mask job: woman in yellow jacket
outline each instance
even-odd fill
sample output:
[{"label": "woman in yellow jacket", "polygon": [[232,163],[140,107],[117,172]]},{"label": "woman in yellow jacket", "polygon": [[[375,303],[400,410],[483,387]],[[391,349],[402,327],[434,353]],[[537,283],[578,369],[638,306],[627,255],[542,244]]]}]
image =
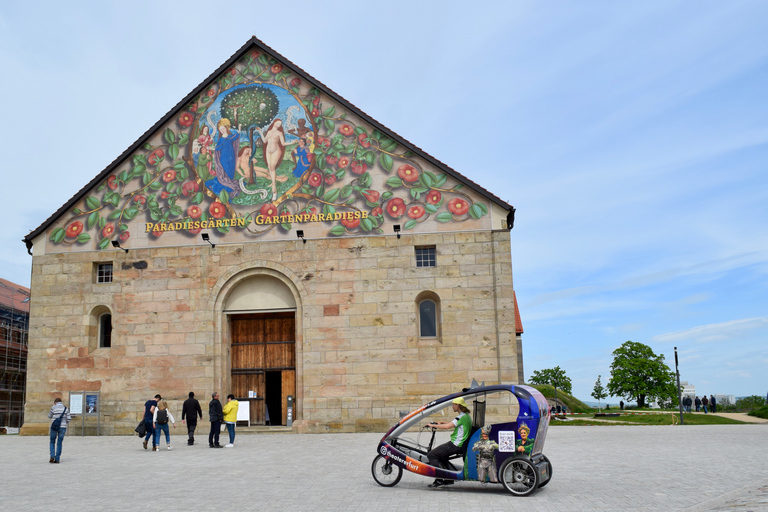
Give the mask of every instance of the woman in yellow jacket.
[{"label": "woman in yellow jacket", "polygon": [[233,394],[229,394],[227,397],[227,402],[223,408],[224,421],[226,425],[229,435],[229,444],[225,445],[225,448],[234,447],[235,431],[235,426],[237,419],[237,412],[239,407],[239,403],[235,398]]}]

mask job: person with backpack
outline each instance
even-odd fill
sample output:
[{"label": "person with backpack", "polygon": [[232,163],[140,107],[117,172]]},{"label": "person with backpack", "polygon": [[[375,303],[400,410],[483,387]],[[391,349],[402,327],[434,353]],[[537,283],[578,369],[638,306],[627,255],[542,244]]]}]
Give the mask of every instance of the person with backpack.
[{"label": "person with backpack", "polygon": [[63,439],[66,434],[68,424],[71,420],[71,415],[69,410],[62,402],[61,398],[56,398],[48,414],[48,418],[52,418],[50,429],[50,463],[60,463],[60,458],[62,450]]},{"label": "person with backpack", "polygon": [[153,426],[155,430],[153,445],[153,451],[159,451],[160,433],[164,432],[167,445],[167,450],[171,450],[170,437],[168,425],[169,419],[175,429],[175,419],[169,411],[167,401],[162,398],[158,400],[158,404],[155,410],[153,418]]}]

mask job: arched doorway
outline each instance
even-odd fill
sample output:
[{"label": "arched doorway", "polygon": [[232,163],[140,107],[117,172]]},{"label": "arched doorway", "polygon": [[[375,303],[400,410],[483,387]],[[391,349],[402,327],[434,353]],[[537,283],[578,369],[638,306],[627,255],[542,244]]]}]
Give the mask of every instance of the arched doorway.
[{"label": "arched doorway", "polygon": [[287,425],[287,396],[296,397],[296,304],[293,292],[279,279],[269,275],[256,275],[240,281],[227,297],[224,306],[224,312],[228,320],[230,337],[230,375],[232,392],[240,402],[248,402],[251,425]]}]

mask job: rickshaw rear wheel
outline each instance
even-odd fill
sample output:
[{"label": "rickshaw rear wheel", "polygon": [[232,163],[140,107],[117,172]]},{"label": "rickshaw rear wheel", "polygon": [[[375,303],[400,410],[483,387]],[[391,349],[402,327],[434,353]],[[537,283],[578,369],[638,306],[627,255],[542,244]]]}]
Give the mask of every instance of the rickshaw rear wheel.
[{"label": "rickshaw rear wheel", "polygon": [[378,454],[374,459],[371,468],[373,479],[380,485],[386,487],[394,487],[400,480],[404,470]]},{"label": "rickshaw rear wheel", "polygon": [[542,456],[544,460],[548,465],[548,471],[549,479],[538,485],[538,488],[542,488],[548,484],[552,479],[552,471],[553,471],[551,462],[549,460],[546,456],[542,454]]},{"label": "rickshaw rear wheel", "polygon": [[537,469],[527,457],[523,458],[512,457],[504,462],[499,472],[499,479],[507,490],[515,496],[528,496],[537,488],[539,479]]}]

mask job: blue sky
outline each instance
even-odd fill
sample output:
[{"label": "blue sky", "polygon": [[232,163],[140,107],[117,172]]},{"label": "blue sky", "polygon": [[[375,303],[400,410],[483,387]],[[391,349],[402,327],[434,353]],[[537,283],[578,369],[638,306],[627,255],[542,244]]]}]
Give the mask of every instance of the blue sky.
[{"label": "blue sky", "polygon": [[49,216],[254,35],[379,121],[518,208],[512,239],[514,281],[524,325],[524,373],[560,365],[573,380],[574,394],[587,401],[599,373],[607,382],[612,352],[628,339],[647,344],[674,364],[673,347],[678,346],[682,378],[696,384],[698,393],[765,394],[768,389],[768,65],[768,4],[761,2],[476,2],[470,6],[457,2],[292,2],[289,9],[279,2],[144,2],[4,3],[0,8],[0,94],[5,122],[0,125],[4,190],[0,277],[28,286],[31,260],[20,240]]}]

